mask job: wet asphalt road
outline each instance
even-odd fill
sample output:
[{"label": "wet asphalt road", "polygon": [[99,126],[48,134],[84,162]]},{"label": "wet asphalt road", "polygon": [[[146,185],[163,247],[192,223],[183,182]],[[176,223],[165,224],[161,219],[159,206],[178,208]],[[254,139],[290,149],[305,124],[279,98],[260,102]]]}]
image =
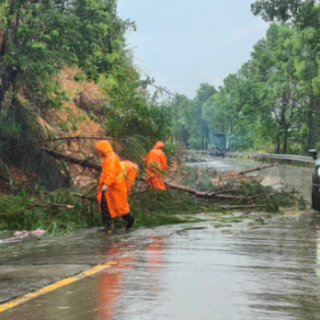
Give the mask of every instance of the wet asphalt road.
[{"label": "wet asphalt road", "polygon": [[[320,216],[309,211],[293,216],[276,216],[267,226],[257,229],[251,229],[244,223],[216,229],[214,218],[209,213],[205,222],[193,224],[135,230],[127,234],[121,231],[111,236],[91,230],[78,231],[71,236],[54,239],[45,238],[40,241],[32,239],[0,249],[0,297],[3,303],[6,299],[76,273],[106,261],[116,261],[115,265],[101,272],[47,294],[38,297],[0,314],[0,319],[87,319],[158,319],[218,319],[300,319],[320,319]],[[283,177],[289,177],[291,183],[300,189],[307,198],[310,194],[311,169],[291,167],[280,167],[279,174]],[[237,161],[234,165],[251,168],[256,167],[255,163]],[[222,165],[229,165],[226,160]]]}]

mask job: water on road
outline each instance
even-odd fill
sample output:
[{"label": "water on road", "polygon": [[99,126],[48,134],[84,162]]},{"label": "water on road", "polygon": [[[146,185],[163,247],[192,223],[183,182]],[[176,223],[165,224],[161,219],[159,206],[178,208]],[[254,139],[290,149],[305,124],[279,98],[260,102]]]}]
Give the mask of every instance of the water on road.
[{"label": "water on road", "polygon": [[[28,273],[24,272],[20,278],[21,283],[38,276],[46,265],[56,269],[56,278],[63,275],[62,266],[73,268],[73,274],[100,262],[112,261],[116,263],[109,268],[72,284],[35,298],[0,314],[0,320],[45,319],[112,320],[161,319],[247,320],[252,319],[315,320],[320,318],[320,215],[310,212],[304,212],[293,216],[276,216],[266,225],[258,229],[251,229],[244,223],[218,228],[214,222],[214,215],[207,214],[207,221],[199,223],[136,230],[127,234],[119,232],[112,236],[98,233],[94,230],[79,231],[68,237],[55,239],[45,238],[40,241],[31,241],[6,247],[0,251],[0,268],[16,266],[25,267],[34,267]],[[311,169],[280,166],[279,173],[281,177],[300,190],[306,197],[310,197]],[[237,160],[224,160],[223,166],[231,166],[234,170],[255,168],[258,163]],[[17,278],[15,277],[5,279],[6,288]],[[51,282],[44,275],[42,281]]]}]

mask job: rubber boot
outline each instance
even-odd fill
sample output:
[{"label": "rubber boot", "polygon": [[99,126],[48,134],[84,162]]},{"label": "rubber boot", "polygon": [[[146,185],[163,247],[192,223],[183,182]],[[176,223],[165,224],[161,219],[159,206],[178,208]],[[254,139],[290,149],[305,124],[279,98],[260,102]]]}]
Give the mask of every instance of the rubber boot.
[{"label": "rubber boot", "polygon": [[110,215],[109,210],[105,196],[103,194],[101,201],[101,211],[103,227],[98,231],[105,231],[109,233],[112,233],[112,223]]},{"label": "rubber boot", "polygon": [[131,229],[134,224],[136,219],[135,218],[135,217],[131,211],[129,211],[129,213],[123,216],[122,215],[123,221],[124,219],[127,223],[126,229],[127,231]]}]

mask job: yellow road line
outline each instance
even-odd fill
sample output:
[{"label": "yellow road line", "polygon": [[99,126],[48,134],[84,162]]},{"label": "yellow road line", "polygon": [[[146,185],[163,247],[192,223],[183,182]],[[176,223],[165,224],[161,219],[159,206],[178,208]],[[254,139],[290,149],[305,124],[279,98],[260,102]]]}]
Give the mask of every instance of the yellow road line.
[{"label": "yellow road line", "polygon": [[82,279],[88,276],[93,275],[103,270],[108,268],[112,265],[118,264],[115,261],[111,261],[100,265],[98,265],[92,268],[82,272],[74,277],[69,277],[61,280],[55,283],[51,284],[36,291],[26,294],[21,297],[0,305],[0,313],[17,306],[21,304],[39,296],[55,290],[62,287],[66,286],[72,283]]}]

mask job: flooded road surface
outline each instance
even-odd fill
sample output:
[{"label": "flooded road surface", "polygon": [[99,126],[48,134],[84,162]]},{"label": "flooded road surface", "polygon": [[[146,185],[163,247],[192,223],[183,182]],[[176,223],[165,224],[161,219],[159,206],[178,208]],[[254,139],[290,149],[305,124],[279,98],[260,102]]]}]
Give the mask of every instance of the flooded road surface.
[{"label": "flooded road surface", "polygon": [[[0,320],[44,319],[49,320],[64,319],[95,320],[128,319],[213,320],[246,320],[250,319],[313,320],[320,319],[320,215],[311,212],[292,216],[275,216],[267,226],[252,230],[244,223],[218,228],[214,222],[214,214],[208,214],[205,222],[147,229],[138,229],[126,234],[121,231],[111,236],[99,233],[94,230],[77,231],[73,236],[55,239],[45,238],[40,241],[29,241],[15,246],[11,245],[0,250],[0,268],[13,266],[34,267],[20,275],[21,282],[39,276],[38,272],[46,265],[56,269],[56,277],[63,266],[74,268],[69,275],[79,272],[78,267],[83,270],[101,262],[112,261],[110,267],[71,284],[34,298],[6,311],[0,313]],[[300,189],[307,195],[310,188],[307,184],[311,170],[287,167],[279,174],[294,175],[291,182],[297,186],[307,185]],[[16,277],[7,277],[4,288],[0,273],[1,293]],[[248,169],[256,167],[248,163]]]},{"label": "flooded road surface", "polygon": [[124,237],[117,236],[101,239],[100,248],[100,259],[113,260],[117,263],[104,271],[44,295],[35,298],[0,314],[0,319],[53,319],[94,319],[98,320],[107,319],[191,319],[235,319],[287,319],[306,320],[320,319],[320,250],[319,217],[312,215],[303,215],[296,217],[278,217],[270,226],[250,231],[240,224],[229,228],[215,229],[210,221],[205,223],[135,231]]}]

